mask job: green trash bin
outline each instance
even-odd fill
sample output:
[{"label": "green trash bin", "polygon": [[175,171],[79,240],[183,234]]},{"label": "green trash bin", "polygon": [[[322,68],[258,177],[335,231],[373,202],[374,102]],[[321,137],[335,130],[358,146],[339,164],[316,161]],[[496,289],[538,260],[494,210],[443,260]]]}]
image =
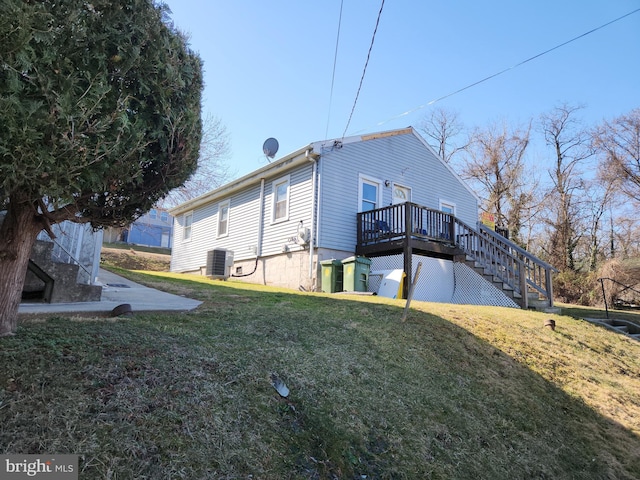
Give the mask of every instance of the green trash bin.
[{"label": "green trash bin", "polygon": [[329,260],[321,261],[321,271],[322,275],[321,288],[322,292],[329,293],[333,293],[342,291],[343,275],[343,267],[340,260],[331,259]]},{"label": "green trash bin", "polygon": [[369,275],[370,271],[371,260],[365,257],[354,257],[356,256],[347,258],[342,261],[343,271],[343,286],[345,291],[367,292],[368,288]]}]

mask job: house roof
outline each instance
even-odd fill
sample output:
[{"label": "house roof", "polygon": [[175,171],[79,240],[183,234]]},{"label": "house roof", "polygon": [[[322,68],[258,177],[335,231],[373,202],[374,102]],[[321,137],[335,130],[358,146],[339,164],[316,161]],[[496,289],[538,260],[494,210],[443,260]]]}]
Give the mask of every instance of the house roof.
[{"label": "house roof", "polygon": [[[411,127],[405,128],[335,139],[313,142],[297,150],[250,173],[202,195],[178,205],[168,210],[171,215],[176,216],[192,210],[199,207],[226,197],[235,192],[259,183],[264,179],[275,177],[285,171],[310,161],[314,161],[323,151],[334,146],[383,138],[399,135],[413,134],[433,153],[435,157],[439,158],[430,145]],[[460,178],[446,162],[445,165],[478,200],[477,195]]]},{"label": "house roof", "polygon": [[282,171],[287,170],[305,162],[310,161],[307,152],[313,152],[313,145],[310,144],[244,176],[230,182],[218,188],[176,206],[168,211],[171,215],[176,216],[217,200],[227,196],[237,191],[260,182],[262,180],[276,175]]}]

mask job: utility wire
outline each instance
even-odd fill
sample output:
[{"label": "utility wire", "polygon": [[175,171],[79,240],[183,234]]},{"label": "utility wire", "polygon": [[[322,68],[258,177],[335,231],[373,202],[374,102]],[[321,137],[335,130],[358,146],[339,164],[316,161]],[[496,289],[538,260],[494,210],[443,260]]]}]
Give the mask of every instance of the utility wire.
[{"label": "utility wire", "polygon": [[367,67],[369,61],[375,38],[384,4],[384,0],[382,0],[381,6],[378,15],[371,42],[362,74],[359,85],[349,118],[343,133],[342,138],[344,138],[349,126],[354,112],[365,75]]},{"label": "utility wire", "polygon": [[336,42],[334,55],[333,68],[330,93],[329,104],[327,119],[326,129],[325,134],[325,140],[328,136],[328,132],[331,112],[335,76],[340,35],[341,26],[341,22],[343,7],[343,0],[341,0],[339,18],[338,25]]},{"label": "utility wire", "polygon": [[606,27],[640,11],[639,8],[595,28],[560,44],[547,50],[537,54],[529,58],[503,70],[486,77],[457,90],[430,101],[429,102],[390,118],[377,124],[377,127],[385,123],[410,114],[421,109],[457,94],[505,73],[560,48],[597,31]]}]

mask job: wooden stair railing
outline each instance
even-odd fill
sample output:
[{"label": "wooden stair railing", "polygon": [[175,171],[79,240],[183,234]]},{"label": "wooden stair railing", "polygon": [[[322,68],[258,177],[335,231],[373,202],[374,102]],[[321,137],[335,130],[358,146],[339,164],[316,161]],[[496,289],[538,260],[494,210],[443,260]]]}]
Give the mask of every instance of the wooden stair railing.
[{"label": "wooden stair railing", "polygon": [[[530,290],[544,297],[547,307],[553,307],[553,298],[552,273],[557,272],[555,268],[525,250],[509,240],[480,223],[477,230],[472,229],[462,222],[456,219],[457,227],[466,232],[470,230],[477,233],[476,241],[479,248],[478,255],[478,262],[488,268],[523,297],[521,307],[528,308],[528,294]],[[473,250],[469,254],[474,255]]]}]

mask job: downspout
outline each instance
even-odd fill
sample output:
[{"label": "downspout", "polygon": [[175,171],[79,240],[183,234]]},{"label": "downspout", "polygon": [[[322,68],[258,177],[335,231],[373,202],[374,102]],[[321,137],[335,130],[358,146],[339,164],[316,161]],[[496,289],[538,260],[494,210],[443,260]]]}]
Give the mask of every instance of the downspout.
[{"label": "downspout", "polygon": [[316,218],[317,192],[316,193],[317,185],[317,168],[318,164],[317,157],[310,155],[310,150],[306,150],[305,156],[309,161],[313,163],[312,170],[312,193],[311,216],[311,222],[309,240],[309,279],[313,280],[314,274],[313,264],[315,244],[314,239],[316,232]]},{"label": "downspout", "polygon": [[[254,269],[252,273],[247,275],[252,275],[257,271],[259,260],[262,254],[263,233],[264,221],[264,204],[265,180],[266,179],[262,178],[260,188],[260,203],[258,225],[257,240],[256,249],[255,256],[256,254]],[[263,284],[266,284],[266,280],[267,279],[263,278]],[[264,268],[263,271],[264,274]]]}]

